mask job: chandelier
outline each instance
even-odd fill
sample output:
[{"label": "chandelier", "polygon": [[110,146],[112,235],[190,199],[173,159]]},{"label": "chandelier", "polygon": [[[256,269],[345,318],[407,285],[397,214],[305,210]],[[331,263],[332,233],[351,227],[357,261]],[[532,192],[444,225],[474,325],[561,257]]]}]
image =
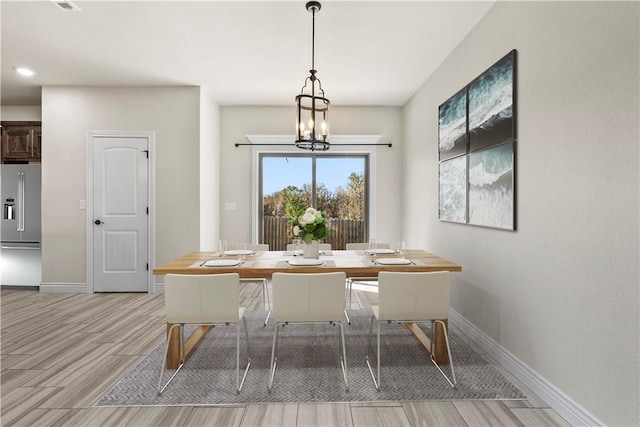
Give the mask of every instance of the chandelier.
[{"label": "chandelier", "polygon": [[306,78],[300,94],[296,96],[297,112],[297,120],[296,124],[297,132],[295,144],[298,148],[314,151],[325,151],[329,149],[330,145],[328,138],[329,130],[329,111],[330,101],[326,97],[320,81],[316,76],[314,57],[315,33],[315,15],[321,9],[321,4],[316,1],[310,1],[306,3],[306,8],[312,15],[312,63],[310,72],[310,76]]}]

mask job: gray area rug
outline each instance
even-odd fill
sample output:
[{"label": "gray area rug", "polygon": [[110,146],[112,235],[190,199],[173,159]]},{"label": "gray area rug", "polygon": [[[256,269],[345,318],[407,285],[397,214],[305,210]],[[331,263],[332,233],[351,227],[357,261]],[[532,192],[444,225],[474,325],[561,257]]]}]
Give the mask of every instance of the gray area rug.
[{"label": "gray area rug", "polygon": [[[335,325],[286,325],[280,335],[278,366],[271,394],[267,391],[272,340],[274,327],[272,319],[266,327],[261,326],[266,312],[247,312],[252,358],[252,364],[240,395],[235,394],[235,328],[223,326],[213,328],[161,396],[157,396],[156,389],[166,343],[159,345],[97,402],[96,406],[195,405],[208,405],[246,403],[327,402],[498,399],[524,399],[524,394],[459,337],[450,331],[450,340],[458,384],[457,389],[452,389],[428,358],[427,354],[405,327],[399,324],[385,324],[382,328],[382,386],[380,392],[376,391],[365,361],[368,332],[371,310],[355,310],[350,313],[351,325],[345,324],[348,366],[349,392],[345,388],[339,362],[339,327]],[[246,365],[246,342],[241,334],[241,371]],[[375,335],[373,335],[371,352],[375,352]],[[165,380],[173,371],[165,371]]]}]

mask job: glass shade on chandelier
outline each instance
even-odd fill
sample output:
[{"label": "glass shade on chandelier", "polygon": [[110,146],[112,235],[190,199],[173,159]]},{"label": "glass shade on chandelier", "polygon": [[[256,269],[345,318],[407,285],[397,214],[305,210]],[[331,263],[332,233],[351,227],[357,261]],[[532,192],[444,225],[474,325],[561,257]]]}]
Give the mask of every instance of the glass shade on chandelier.
[{"label": "glass shade on chandelier", "polygon": [[296,96],[297,111],[296,130],[296,138],[295,145],[299,148],[314,151],[324,151],[328,150],[330,146],[329,139],[329,112],[330,102],[326,97],[320,81],[316,75],[317,71],[314,69],[315,21],[315,13],[320,10],[321,4],[315,1],[311,1],[306,4],[306,9],[312,13],[312,68],[310,71],[310,76],[306,78],[305,83],[300,94]]},{"label": "glass shade on chandelier", "polygon": [[300,148],[315,151],[324,151],[329,149],[330,145],[328,138],[329,134],[329,111],[330,101],[325,97],[317,79],[313,79],[314,75],[312,69],[312,76],[306,80],[315,86],[317,81],[318,89],[314,90],[306,94],[304,92],[296,96],[297,110],[297,131],[296,146]]}]

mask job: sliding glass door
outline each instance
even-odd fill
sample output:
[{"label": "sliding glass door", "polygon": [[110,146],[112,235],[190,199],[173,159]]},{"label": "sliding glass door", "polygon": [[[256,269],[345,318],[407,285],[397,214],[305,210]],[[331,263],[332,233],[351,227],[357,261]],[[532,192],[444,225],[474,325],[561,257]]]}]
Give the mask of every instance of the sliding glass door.
[{"label": "sliding glass door", "polygon": [[333,249],[345,249],[346,243],[367,241],[368,219],[368,156],[360,154],[356,155],[296,154],[269,154],[260,154],[260,183],[259,200],[260,208],[259,233],[262,243],[268,243],[272,250],[284,250],[292,238],[290,227],[287,224],[287,220],[294,215],[297,209],[311,206],[326,211],[330,221],[330,234],[323,242],[331,244]]}]

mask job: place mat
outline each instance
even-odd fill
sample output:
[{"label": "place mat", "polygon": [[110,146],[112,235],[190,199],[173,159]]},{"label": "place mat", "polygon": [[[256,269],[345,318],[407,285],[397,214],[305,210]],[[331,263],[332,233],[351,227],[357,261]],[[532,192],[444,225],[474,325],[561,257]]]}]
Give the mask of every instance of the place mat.
[{"label": "place mat", "polygon": [[294,266],[317,266],[324,265],[324,261],[319,259],[312,259],[297,257],[292,257],[292,258],[286,261],[289,265]]},{"label": "place mat", "polygon": [[[320,256],[333,256],[333,252],[332,251],[324,250],[320,250],[319,252]],[[287,256],[289,257],[294,256],[294,252],[294,251],[284,251],[283,254],[283,256]],[[303,253],[303,251],[299,250],[297,251],[295,251],[297,254],[302,255]]]},{"label": "place mat", "polygon": [[251,267],[254,261],[246,260],[242,261],[238,259],[234,259],[232,258],[228,259],[221,258],[210,261],[229,261],[233,262],[228,265],[212,265],[208,266],[204,265],[206,261],[198,261],[190,265],[188,268],[194,268],[205,269],[213,267]]},{"label": "place mat", "polygon": [[220,259],[210,260],[203,263],[202,266],[205,267],[227,267],[236,266],[240,265],[242,261],[238,259],[226,259],[222,258]]},{"label": "place mat", "polygon": [[413,265],[413,262],[411,260],[404,258],[379,258],[374,260],[375,263],[381,265]]},{"label": "place mat", "polygon": [[[246,403],[414,401],[421,400],[455,400],[526,399],[525,394],[454,332],[449,332],[450,343],[458,385],[454,390],[441,375],[408,329],[398,323],[384,324],[381,329],[382,350],[381,359],[382,387],[377,393],[365,362],[371,310],[350,310],[351,325],[344,324],[350,390],[346,392],[339,363],[339,327],[335,325],[307,325],[291,324],[281,329],[279,344],[279,357],[272,392],[268,392],[269,367],[274,328],[273,319],[263,328],[265,311],[246,312],[252,356],[252,364],[240,395],[235,394],[236,342],[235,328],[220,326],[212,329],[161,396],[157,396],[157,385],[166,343],[161,343],[97,402],[95,406],[202,405],[218,405]],[[247,349],[243,332],[240,347],[241,376],[246,363]],[[375,351],[375,333],[373,334],[371,352]],[[428,323],[420,325],[429,333]],[[166,371],[165,381],[174,372]],[[449,373],[449,366],[443,366],[444,371]]]},{"label": "place mat", "polygon": [[[290,265],[287,260],[283,260],[281,261],[277,261],[276,265],[274,266],[277,268],[285,268],[289,267],[293,268],[298,267],[304,267],[301,265]],[[323,263],[322,265],[313,265],[307,267],[336,267],[335,262],[332,260],[320,260],[324,262]]]},{"label": "place mat", "polygon": [[249,255],[255,255],[255,251],[243,249],[238,249],[240,250],[229,250],[224,252],[225,257],[226,256],[230,256]]},{"label": "place mat", "polygon": [[393,250],[388,248],[378,248],[376,249],[369,249],[364,251],[366,255],[385,254],[393,254],[397,253]]}]

